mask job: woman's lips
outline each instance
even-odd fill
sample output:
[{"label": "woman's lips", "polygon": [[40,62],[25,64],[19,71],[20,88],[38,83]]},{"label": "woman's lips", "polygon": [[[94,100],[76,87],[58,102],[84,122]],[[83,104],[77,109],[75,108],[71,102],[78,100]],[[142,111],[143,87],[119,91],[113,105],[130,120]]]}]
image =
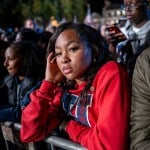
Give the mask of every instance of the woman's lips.
[{"label": "woman's lips", "polygon": [[7,71],[12,71],[12,69],[8,69],[7,67]]},{"label": "woman's lips", "polygon": [[68,74],[72,72],[72,68],[70,67],[63,67],[63,72],[66,74]]}]

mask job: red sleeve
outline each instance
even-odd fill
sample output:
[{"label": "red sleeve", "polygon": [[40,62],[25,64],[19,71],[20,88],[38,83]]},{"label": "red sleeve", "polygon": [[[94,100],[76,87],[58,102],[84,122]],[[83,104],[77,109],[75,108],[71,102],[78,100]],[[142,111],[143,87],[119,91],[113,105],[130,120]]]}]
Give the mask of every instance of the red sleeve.
[{"label": "red sleeve", "polygon": [[127,150],[128,148],[129,119],[130,107],[130,89],[128,77],[123,73],[122,73],[117,69],[118,70],[114,69],[115,70],[101,72],[101,79],[97,79],[96,84],[98,84],[96,91],[96,95],[95,100],[98,107],[97,108],[98,117],[97,121],[93,127],[86,127],[80,124],[73,120],[68,123],[66,127],[66,130],[70,137],[73,141],[77,142],[86,147],[90,150]]},{"label": "red sleeve", "polygon": [[21,122],[22,127],[21,128],[21,140],[24,142],[32,142],[42,140],[46,136],[58,125],[60,121],[58,118],[57,114],[59,107],[60,103],[60,99],[61,93],[59,88],[54,84],[48,82],[44,80],[41,85],[40,88],[32,93],[31,93],[30,97],[31,101],[27,107],[23,110]]}]

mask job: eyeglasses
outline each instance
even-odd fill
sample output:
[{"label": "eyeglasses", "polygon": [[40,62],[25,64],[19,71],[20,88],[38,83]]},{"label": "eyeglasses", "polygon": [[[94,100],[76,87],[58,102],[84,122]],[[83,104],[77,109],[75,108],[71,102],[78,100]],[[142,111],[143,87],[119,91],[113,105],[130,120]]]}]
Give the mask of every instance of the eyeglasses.
[{"label": "eyeglasses", "polygon": [[135,4],[133,3],[129,5],[127,4],[128,5],[124,4],[126,5],[121,5],[121,8],[126,11],[128,10],[135,11],[139,9],[141,5],[142,7],[143,5],[146,6],[146,3],[139,3]]}]

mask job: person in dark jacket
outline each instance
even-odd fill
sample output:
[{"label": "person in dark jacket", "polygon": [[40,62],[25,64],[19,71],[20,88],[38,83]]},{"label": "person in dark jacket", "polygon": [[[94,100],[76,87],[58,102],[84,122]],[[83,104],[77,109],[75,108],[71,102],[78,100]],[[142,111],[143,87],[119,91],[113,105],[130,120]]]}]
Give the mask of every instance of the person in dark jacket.
[{"label": "person in dark jacket", "polygon": [[23,109],[27,106],[30,101],[29,98],[29,94],[35,89],[39,86],[41,78],[40,69],[39,69],[42,64],[40,62],[39,57],[36,51],[36,47],[33,43],[25,42],[14,42],[16,43],[12,43],[6,50],[5,53],[5,57],[4,66],[5,66],[7,70],[9,75],[6,76],[0,86],[0,98],[1,96],[0,105],[0,122],[9,121],[20,122],[21,113]]}]

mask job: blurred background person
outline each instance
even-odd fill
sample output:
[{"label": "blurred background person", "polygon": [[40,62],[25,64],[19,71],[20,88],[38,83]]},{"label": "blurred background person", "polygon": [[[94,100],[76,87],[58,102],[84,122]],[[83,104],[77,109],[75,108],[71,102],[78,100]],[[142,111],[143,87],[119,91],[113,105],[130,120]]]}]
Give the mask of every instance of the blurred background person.
[{"label": "blurred background person", "polygon": [[[4,66],[7,70],[8,71],[8,75],[4,77],[4,78],[1,83],[0,88],[0,95],[1,99],[0,104],[0,122],[10,121],[15,122],[20,122],[22,110],[28,105],[30,101],[29,96],[30,93],[40,85],[40,82],[42,78],[40,73],[41,69],[38,68],[41,68],[40,60],[36,51],[36,46],[29,42],[16,42],[11,44],[10,44],[5,51],[5,55]],[[19,148],[15,145],[9,142],[7,142],[10,148],[11,149],[15,150],[17,147],[17,149]]]},{"label": "blurred background person", "polygon": [[121,32],[116,32],[115,30],[111,30],[109,33],[108,39],[109,43],[113,45],[116,53],[121,56],[118,56],[122,59],[121,61],[127,65],[128,71],[131,75],[132,75],[137,56],[143,51],[143,48],[142,48],[145,43],[146,37],[148,36],[147,34],[150,30],[150,21],[148,18],[147,10],[148,8],[148,4],[146,0],[124,0],[123,2],[122,9],[125,10],[127,19],[125,26],[120,28],[118,26],[114,25],[115,29],[119,28],[120,31]]},{"label": "blurred background person", "polygon": [[8,74],[4,79],[0,86],[0,97],[2,97],[1,101],[0,110],[0,120],[1,122],[6,121],[11,121],[20,122],[21,112],[24,108],[29,102],[28,98],[26,96],[27,93],[29,95],[30,91],[34,86],[35,88],[41,79],[42,79],[39,68],[41,67],[40,61],[38,55],[37,57],[36,47],[33,46],[33,44],[25,42],[15,42],[17,43],[13,43],[6,49],[5,54],[5,58],[4,65],[6,68],[8,72]]},{"label": "blurred background person", "polygon": [[35,26],[34,23],[33,18],[29,17],[30,18],[26,18],[24,21],[24,28],[28,28],[34,30]]}]

